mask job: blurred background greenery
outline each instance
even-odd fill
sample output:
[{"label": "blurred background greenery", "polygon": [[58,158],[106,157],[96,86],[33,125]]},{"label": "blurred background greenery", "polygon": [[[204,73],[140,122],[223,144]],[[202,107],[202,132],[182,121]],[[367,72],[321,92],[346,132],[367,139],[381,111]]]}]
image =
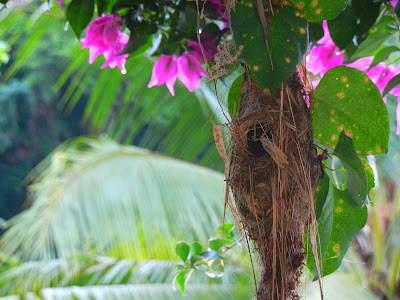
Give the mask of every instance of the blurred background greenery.
[{"label": "blurred background greenery", "polygon": [[[3,227],[0,254],[0,295],[6,299],[166,299],[252,299],[254,285],[250,259],[244,247],[238,246],[228,253],[225,271],[210,278],[201,273],[194,273],[188,283],[185,297],[171,284],[179,258],[174,251],[177,240],[198,241],[205,245],[223,219],[225,189],[222,172],[223,164],[215,148],[212,131],[213,123],[224,123],[212,82],[205,83],[192,95],[180,83],[176,83],[176,96],[172,97],[165,86],[147,89],[154,61],[144,56],[131,57],[126,63],[127,75],[122,75],[119,70],[100,69],[101,61],[88,65],[88,49],[82,50],[71,30],[66,27],[62,11],[56,6],[49,12],[46,4],[39,1],[11,1],[8,8],[0,11],[0,216]],[[391,121],[390,151],[388,155],[375,157],[369,162],[375,166],[377,187],[373,190],[369,224],[357,237],[340,270],[324,279],[325,299],[399,299],[400,231],[400,196],[398,191],[400,166],[400,142],[396,134],[396,98],[389,96],[388,105]],[[318,283],[311,283],[306,270],[303,277],[302,294],[308,299],[319,299]],[[224,104],[229,87],[240,71],[234,71],[231,75],[217,83],[219,100]],[[228,213],[226,221],[233,222],[232,217]]]}]

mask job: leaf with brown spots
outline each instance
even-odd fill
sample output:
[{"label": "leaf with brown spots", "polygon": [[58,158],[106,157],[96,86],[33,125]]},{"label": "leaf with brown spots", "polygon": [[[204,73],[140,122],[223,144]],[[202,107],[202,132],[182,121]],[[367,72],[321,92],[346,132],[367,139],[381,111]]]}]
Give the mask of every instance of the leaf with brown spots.
[{"label": "leaf with brown spots", "polygon": [[[317,237],[318,245],[318,253],[319,259],[322,264],[322,272],[323,276],[329,275],[338,269],[353,240],[356,235],[365,225],[367,220],[368,214],[366,206],[362,207],[353,201],[351,196],[348,190],[341,191],[334,187],[331,182],[330,187],[331,192],[328,195],[322,212],[318,220],[318,226],[319,240]],[[306,265],[314,276],[314,280],[318,280],[317,271],[309,249],[309,257]]]},{"label": "leaf with brown spots", "polygon": [[323,20],[328,20],[333,19],[346,7],[348,0],[292,0],[291,2],[305,15],[308,21],[313,22],[319,22]]},{"label": "leaf with brown spots", "polygon": [[313,93],[312,106],[312,113],[313,133],[315,138],[321,143],[334,150],[342,131],[349,137],[352,138],[357,155],[368,155],[386,153],[388,148],[389,130],[389,119],[388,112],[378,88],[367,76],[365,73],[356,69],[344,66],[339,66],[330,70],[326,73]]},{"label": "leaf with brown spots", "polygon": [[266,12],[266,16],[268,21],[268,38],[269,52],[265,42],[264,29],[258,13],[255,1],[247,0],[242,0],[237,3],[234,11],[231,12],[231,22],[238,58],[245,63],[249,69],[248,73],[250,77],[254,79],[259,87],[264,90],[268,89],[273,94],[282,82],[286,81],[296,70],[298,65],[302,60],[304,55],[308,49],[308,24],[304,17],[296,9],[291,6],[284,6],[278,10],[274,10],[274,15],[270,12]]}]

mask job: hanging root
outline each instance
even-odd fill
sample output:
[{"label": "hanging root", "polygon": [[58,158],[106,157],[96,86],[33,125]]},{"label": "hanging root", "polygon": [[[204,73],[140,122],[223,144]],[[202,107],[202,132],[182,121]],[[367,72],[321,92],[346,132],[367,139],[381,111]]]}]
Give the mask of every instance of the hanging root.
[{"label": "hanging root", "polygon": [[248,236],[252,240],[259,255],[260,277],[257,293],[257,299],[274,300],[298,299],[297,287],[305,256],[304,249],[304,230],[312,225],[313,197],[314,191],[318,183],[318,167],[316,151],[313,142],[310,116],[302,93],[303,87],[297,72],[282,85],[274,96],[268,95],[258,88],[253,81],[246,76],[241,91],[241,100],[238,114],[227,127],[232,138],[226,172],[226,178],[234,196],[234,204],[230,201],[229,206],[234,210],[238,223],[242,224]]}]

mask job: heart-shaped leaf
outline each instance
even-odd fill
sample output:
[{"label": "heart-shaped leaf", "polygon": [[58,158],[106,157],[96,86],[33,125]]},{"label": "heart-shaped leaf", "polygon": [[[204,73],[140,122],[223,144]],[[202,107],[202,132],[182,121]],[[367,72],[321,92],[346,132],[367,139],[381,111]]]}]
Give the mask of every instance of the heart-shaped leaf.
[{"label": "heart-shaped leaf", "polygon": [[294,7],[290,6],[285,6],[278,10],[274,10],[274,15],[270,12],[266,12],[267,23],[269,35],[268,38],[268,49],[266,45],[266,39],[263,26],[259,17],[255,3],[250,0],[242,0],[236,4],[235,9],[231,15],[231,23],[239,59],[243,60],[249,68],[248,73],[256,82],[261,89],[267,90],[273,94],[282,82],[286,81],[296,70],[296,67],[301,61],[308,48],[308,23]]},{"label": "heart-shaped leaf", "polygon": [[201,254],[203,251],[203,246],[198,242],[193,242],[191,245],[191,252],[192,256],[195,256]]},{"label": "heart-shaped leaf", "polygon": [[190,248],[188,244],[184,242],[181,241],[176,244],[176,246],[175,251],[178,256],[185,262],[186,261],[188,257],[190,252]]},{"label": "heart-shaped leaf", "polygon": [[379,91],[375,84],[370,80],[366,74],[356,69],[344,66],[338,66],[328,71],[324,76],[315,90],[313,95],[312,104],[312,120],[314,137],[322,144],[334,149],[341,132],[352,138],[357,155],[369,155],[382,153],[386,153],[388,148],[389,130],[389,119],[387,110]]}]

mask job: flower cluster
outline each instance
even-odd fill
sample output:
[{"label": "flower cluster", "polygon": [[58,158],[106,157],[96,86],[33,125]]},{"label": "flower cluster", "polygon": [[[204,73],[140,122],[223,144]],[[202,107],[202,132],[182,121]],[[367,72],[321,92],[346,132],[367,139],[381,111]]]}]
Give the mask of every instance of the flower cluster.
[{"label": "flower cluster", "polygon": [[127,34],[121,32],[121,25],[119,24],[122,20],[118,14],[107,15],[96,18],[90,25],[87,30],[86,37],[80,40],[83,44],[81,49],[89,48],[89,62],[91,65],[98,56],[103,55],[106,61],[100,68],[104,68],[107,66],[113,68],[117,67],[121,69],[121,74],[126,74],[125,64],[128,54],[118,55],[123,49],[128,42],[129,38]]},{"label": "flower cluster", "polygon": [[185,85],[190,92],[191,92],[199,86],[201,76],[209,77],[209,75],[203,71],[201,58],[203,58],[207,61],[213,58],[217,51],[215,43],[219,38],[207,33],[202,33],[200,36],[200,43],[191,40],[188,44],[193,50],[186,52],[181,56],[179,57],[168,55],[161,55],[160,59],[155,64],[153,68],[151,79],[148,85],[149,88],[156,85],[159,86],[165,83],[167,87],[173,96],[175,95],[174,89],[174,85],[177,77]]}]

